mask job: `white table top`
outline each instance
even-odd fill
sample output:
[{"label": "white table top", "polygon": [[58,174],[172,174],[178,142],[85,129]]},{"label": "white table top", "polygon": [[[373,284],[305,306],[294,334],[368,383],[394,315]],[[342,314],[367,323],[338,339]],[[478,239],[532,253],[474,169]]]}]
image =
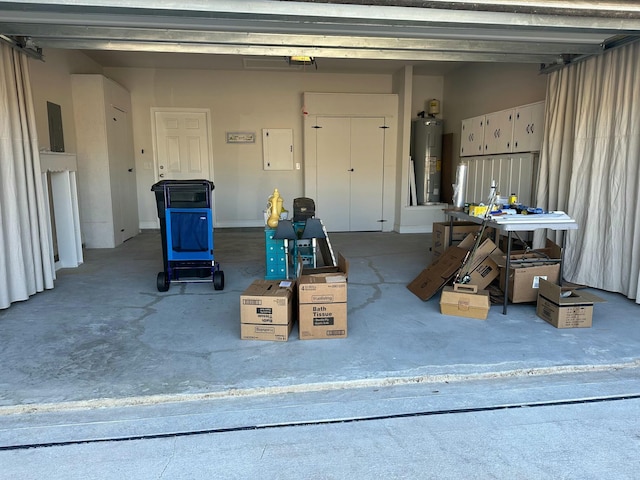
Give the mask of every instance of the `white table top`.
[{"label": "white table top", "polygon": [[[548,214],[512,215],[505,215],[491,218],[487,223],[487,226],[503,231],[530,231],[539,229],[562,230],[573,230],[578,229],[578,223],[563,212],[552,212]],[[484,221],[484,217],[477,217],[471,216],[461,211],[448,210],[444,212],[451,217],[480,224]]]}]

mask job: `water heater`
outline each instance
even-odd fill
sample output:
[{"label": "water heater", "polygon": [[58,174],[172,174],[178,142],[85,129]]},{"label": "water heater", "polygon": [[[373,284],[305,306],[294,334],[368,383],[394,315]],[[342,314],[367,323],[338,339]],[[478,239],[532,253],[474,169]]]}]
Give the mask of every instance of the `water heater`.
[{"label": "water heater", "polygon": [[411,154],[414,163],[416,186],[417,205],[427,205],[441,202],[442,150],[443,120],[432,117],[418,118],[412,122],[412,131]]}]

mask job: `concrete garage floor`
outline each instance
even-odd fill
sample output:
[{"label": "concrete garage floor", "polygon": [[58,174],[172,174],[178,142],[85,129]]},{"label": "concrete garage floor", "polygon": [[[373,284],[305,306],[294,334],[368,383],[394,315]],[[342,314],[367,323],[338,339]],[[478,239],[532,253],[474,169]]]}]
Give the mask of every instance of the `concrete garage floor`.
[{"label": "concrete garage floor", "polygon": [[[510,305],[506,317],[498,305],[492,306],[487,321],[440,315],[438,295],[424,303],[405,287],[430,261],[430,234],[364,233],[331,233],[331,244],[350,261],[348,313],[349,330],[347,339],[299,341],[296,326],[287,343],[239,340],[239,296],[253,280],[264,277],[264,235],[262,229],[216,229],[215,255],[225,273],[225,290],[215,292],[211,283],[173,284],[166,294],[156,290],[156,274],[162,267],[160,233],[148,230],[115,249],[85,250],[85,263],[78,268],[58,271],[56,287],[0,312],[0,446],[85,439],[95,436],[134,435],[203,427],[201,415],[214,409],[225,418],[216,427],[238,426],[252,422],[292,421],[293,401],[317,405],[313,412],[298,410],[295,419],[304,422],[339,414],[328,406],[341,405],[340,416],[370,415],[429,408],[451,408],[530,401],[512,392],[522,389],[537,389],[536,401],[566,399],[566,379],[571,376],[572,398],[627,394],[636,387],[640,365],[640,306],[620,294],[594,291],[608,302],[595,305],[593,328],[558,330],[536,316],[534,304]],[[151,415],[151,407],[159,418],[170,407],[172,419],[156,423],[138,421]],[[381,401],[374,406],[361,402],[375,391]],[[103,418],[127,420],[127,425],[106,426]],[[504,379],[509,388],[492,383],[491,395],[481,385]],[[189,417],[190,426],[180,425],[180,420]],[[274,400],[283,408],[273,410]]]}]

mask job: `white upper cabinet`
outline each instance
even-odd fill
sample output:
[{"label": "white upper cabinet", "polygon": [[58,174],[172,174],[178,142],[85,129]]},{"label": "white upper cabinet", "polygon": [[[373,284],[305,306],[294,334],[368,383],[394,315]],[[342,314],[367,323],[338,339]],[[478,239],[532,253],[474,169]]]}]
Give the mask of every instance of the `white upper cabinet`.
[{"label": "white upper cabinet", "polygon": [[519,107],[515,109],[514,125],[513,132],[513,152],[522,152],[539,151],[541,147],[544,127],[544,101],[535,103]]},{"label": "white upper cabinet", "polygon": [[466,119],[462,121],[460,156],[469,156],[482,155],[483,153],[485,121],[485,115]]},{"label": "white upper cabinet", "polygon": [[485,115],[484,144],[484,148],[482,154],[488,155],[504,153],[508,153],[512,151],[513,119],[514,113],[514,109],[509,109]]},{"label": "white upper cabinet", "polygon": [[530,104],[487,114],[462,120],[460,147],[460,156],[465,157],[481,155],[492,155],[516,152],[528,152],[539,151],[542,143],[544,115],[544,101]]}]

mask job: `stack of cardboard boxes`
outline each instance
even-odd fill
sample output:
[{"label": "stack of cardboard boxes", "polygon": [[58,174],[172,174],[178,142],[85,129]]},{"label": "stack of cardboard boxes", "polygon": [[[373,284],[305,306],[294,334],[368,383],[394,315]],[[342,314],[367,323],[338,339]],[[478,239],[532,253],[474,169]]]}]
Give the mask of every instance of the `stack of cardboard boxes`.
[{"label": "stack of cardboard boxes", "polygon": [[348,263],[343,256],[338,255],[338,266],[334,267],[303,270],[298,282],[299,322],[299,338],[304,340],[311,339],[342,338],[347,337],[347,291]]},{"label": "stack of cardboard boxes", "polygon": [[[471,222],[454,222],[452,230],[449,222],[435,222],[433,226],[433,262],[406,287],[425,302],[441,290],[440,309],[442,314],[481,319],[487,319],[490,306],[490,295],[486,289],[496,278],[503,293],[508,282],[508,299],[513,303],[536,303],[538,316],[558,328],[591,327],[593,304],[604,300],[592,294],[580,290],[568,291],[560,286],[562,249],[548,239],[545,248],[534,251],[511,251],[509,272],[506,268],[506,256],[491,239],[483,237],[474,252],[475,236],[480,231],[481,225]],[[459,273],[468,275],[466,282],[451,285]],[[484,234],[494,235],[494,229]],[[453,245],[448,247],[450,236]],[[463,233],[465,238],[457,243]]]},{"label": "stack of cardboard boxes", "polygon": [[295,281],[287,280],[255,280],[243,293],[240,298],[241,334],[241,339],[283,341],[287,341],[294,323],[293,308],[295,296]]},{"label": "stack of cardboard boxes", "polygon": [[349,263],[340,253],[337,266],[302,270],[297,280],[255,280],[243,293],[240,298],[241,320],[241,339],[256,340],[288,341],[296,316],[299,324],[299,338],[304,340],[342,338],[347,337],[347,286]]}]

